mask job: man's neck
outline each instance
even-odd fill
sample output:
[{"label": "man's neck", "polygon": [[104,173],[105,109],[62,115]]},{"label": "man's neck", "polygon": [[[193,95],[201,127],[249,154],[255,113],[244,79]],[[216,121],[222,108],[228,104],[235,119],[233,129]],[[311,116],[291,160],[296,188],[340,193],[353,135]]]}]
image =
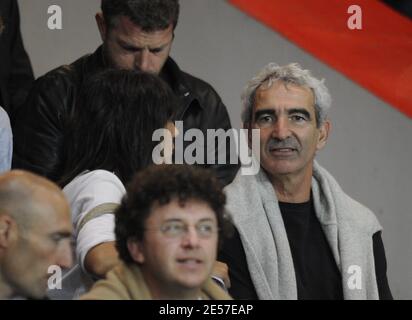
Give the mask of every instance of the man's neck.
[{"label": "man's neck", "polygon": [[168,292],[165,291],[167,290],[162,290],[162,292],[154,290],[153,290],[149,286],[149,292],[150,290],[153,299],[156,300],[197,300],[201,299],[201,290],[194,290],[190,291],[186,290],[185,291],[181,290],[177,290]]},{"label": "man's neck", "polygon": [[153,299],[156,300],[197,300],[201,298],[201,289],[194,289],[190,290],[181,288],[167,288],[167,286],[162,286],[160,287],[152,285],[146,282]]},{"label": "man's neck", "polygon": [[151,276],[146,273],[142,267],[142,272],[144,280],[149,290],[151,295],[154,300],[198,300],[201,296],[201,288],[193,289],[189,289],[181,287],[176,286],[172,286],[160,283],[159,284],[157,279],[152,279]]},{"label": "man's neck", "polygon": [[306,172],[301,172],[294,174],[283,175],[273,176],[269,177],[272,184],[276,193],[279,202],[296,203],[302,203],[306,202],[310,200],[311,188],[312,174],[312,170],[306,170]]}]

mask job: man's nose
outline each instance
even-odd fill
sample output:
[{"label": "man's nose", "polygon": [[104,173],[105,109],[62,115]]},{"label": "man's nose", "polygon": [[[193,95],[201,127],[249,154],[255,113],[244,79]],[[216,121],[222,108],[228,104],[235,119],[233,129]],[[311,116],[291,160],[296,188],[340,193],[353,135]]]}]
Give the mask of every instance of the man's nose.
[{"label": "man's nose", "polygon": [[273,128],[272,136],[280,140],[283,140],[289,137],[290,133],[288,117],[278,117],[277,121],[274,123]]},{"label": "man's nose", "polygon": [[57,265],[64,269],[72,267],[73,263],[72,248],[69,242],[68,244],[66,244],[59,250],[57,258]]},{"label": "man's nose", "polygon": [[137,54],[136,55],[135,60],[135,64],[138,69],[144,72],[149,72],[150,70],[150,51],[146,48],[145,47],[142,51]]},{"label": "man's nose", "polygon": [[199,246],[199,241],[200,241],[198,233],[195,227],[188,227],[188,228],[182,238],[182,245],[185,247],[194,248]]}]

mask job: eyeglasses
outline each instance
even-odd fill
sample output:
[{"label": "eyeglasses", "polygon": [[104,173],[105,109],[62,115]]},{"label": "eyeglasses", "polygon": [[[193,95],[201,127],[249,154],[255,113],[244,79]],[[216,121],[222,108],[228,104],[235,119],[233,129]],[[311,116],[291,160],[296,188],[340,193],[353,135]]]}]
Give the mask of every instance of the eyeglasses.
[{"label": "eyeglasses", "polygon": [[[171,238],[181,238],[189,232],[189,225],[181,221],[170,221],[161,225],[160,228],[145,228],[145,230],[150,231],[159,231],[165,236]],[[215,223],[211,221],[203,221],[205,222],[200,222],[195,225],[195,229],[199,237],[205,239],[210,238],[219,231],[219,230]]]}]

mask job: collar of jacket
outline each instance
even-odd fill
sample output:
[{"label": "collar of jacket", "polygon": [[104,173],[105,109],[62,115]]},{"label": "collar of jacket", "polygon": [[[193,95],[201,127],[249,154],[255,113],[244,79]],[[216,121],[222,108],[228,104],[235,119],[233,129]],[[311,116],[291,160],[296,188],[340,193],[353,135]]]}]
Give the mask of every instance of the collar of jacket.
[{"label": "collar of jacket", "polygon": [[[159,76],[168,83],[172,90],[179,98],[184,99],[186,105],[191,104],[194,100],[198,101],[199,107],[204,108],[200,102],[200,100],[194,91],[192,91],[183,71],[179,67],[175,61],[169,56]],[[94,72],[106,69],[108,66],[103,53],[102,46],[99,47],[93,54],[89,56],[88,62],[84,66],[84,74],[86,75],[94,73]]]},{"label": "collar of jacket", "polygon": [[187,75],[182,71],[174,60],[169,56],[160,74],[163,80],[167,82],[172,89],[175,94],[184,102],[182,107],[181,113],[183,114],[189,106],[193,105],[194,101],[200,108],[204,109],[204,105],[201,103],[201,99],[197,96],[196,92],[192,90],[190,84],[187,80]]}]

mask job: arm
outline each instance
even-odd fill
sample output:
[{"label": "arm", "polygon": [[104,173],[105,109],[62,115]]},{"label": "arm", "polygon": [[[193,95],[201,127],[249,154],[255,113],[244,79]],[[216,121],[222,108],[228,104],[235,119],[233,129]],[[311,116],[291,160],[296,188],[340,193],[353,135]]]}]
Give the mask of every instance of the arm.
[{"label": "arm", "polygon": [[40,78],[35,82],[25,103],[18,109],[12,122],[12,126],[14,137],[14,150],[12,167],[15,168],[28,170],[56,181],[60,178],[62,167],[64,135],[64,129],[69,110],[72,106],[74,102],[75,89],[68,75],[64,74],[63,70],[53,71]]},{"label": "arm", "polygon": [[104,277],[107,272],[118,262],[118,256],[115,244],[115,239],[114,228],[115,226],[113,213],[107,213],[90,220],[82,227],[76,227],[76,231],[77,235],[76,240],[76,254],[78,258],[78,261],[82,267],[82,269],[94,276],[99,278]]},{"label": "arm", "polygon": [[223,286],[223,283],[225,288],[230,288],[231,286],[229,275],[229,270],[227,264],[222,262],[216,261],[213,268],[212,277],[218,284]]},{"label": "arm", "polygon": [[100,278],[105,277],[106,273],[110,270],[119,262],[118,253],[115,247],[115,241],[103,243],[97,245],[90,250],[86,255],[84,263],[86,270],[90,273]]},{"label": "arm", "polygon": [[104,277],[107,272],[118,262],[118,254],[115,245],[115,236],[114,232],[115,224],[115,219],[114,214],[125,192],[125,190],[121,182],[114,174],[101,170],[96,170],[85,175],[85,184],[80,179],[77,186],[75,182],[65,188],[67,193],[76,195],[76,200],[72,202],[72,208],[80,208],[72,211],[75,228],[76,254],[78,261],[84,270],[97,277]]}]

